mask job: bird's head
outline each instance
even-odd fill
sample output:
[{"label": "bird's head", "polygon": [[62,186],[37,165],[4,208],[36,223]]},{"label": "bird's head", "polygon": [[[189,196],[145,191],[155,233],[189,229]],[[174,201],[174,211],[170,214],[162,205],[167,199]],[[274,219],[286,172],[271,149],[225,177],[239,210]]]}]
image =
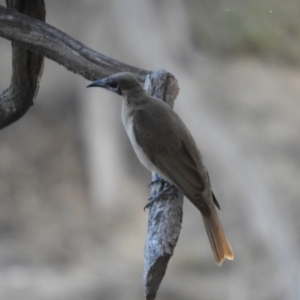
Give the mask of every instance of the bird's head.
[{"label": "bird's head", "polygon": [[117,73],[110,76],[106,78],[94,81],[90,83],[87,87],[101,87],[116,93],[120,95],[128,95],[129,92],[134,90],[137,89],[143,89],[142,87],[134,76],[133,74],[127,72],[123,72],[121,73]]}]

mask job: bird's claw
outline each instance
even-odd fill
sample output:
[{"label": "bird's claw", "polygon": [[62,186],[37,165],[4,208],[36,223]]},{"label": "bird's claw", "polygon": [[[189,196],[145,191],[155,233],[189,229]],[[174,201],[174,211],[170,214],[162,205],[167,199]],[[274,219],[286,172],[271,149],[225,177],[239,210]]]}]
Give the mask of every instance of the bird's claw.
[{"label": "bird's claw", "polygon": [[151,197],[147,200],[150,201],[145,205],[143,209],[144,209],[144,212],[147,208],[148,209],[153,205],[155,201],[159,200],[161,198],[157,199],[154,199],[157,197]]},{"label": "bird's claw", "polygon": [[148,184],[148,188],[149,188],[153,185],[157,183],[162,182],[163,185],[166,181],[164,179],[160,178],[158,179],[156,179],[152,181]]},{"label": "bird's claw", "polygon": [[149,208],[156,202],[162,200],[164,200],[164,197],[162,196],[174,196],[178,197],[178,196],[177,192],[174,192],[170,190],[174,187],[173,185],[168,183],[169,185],[156,196],[153,196],[148,199],[149,201],[144,207],[144,211]]}]

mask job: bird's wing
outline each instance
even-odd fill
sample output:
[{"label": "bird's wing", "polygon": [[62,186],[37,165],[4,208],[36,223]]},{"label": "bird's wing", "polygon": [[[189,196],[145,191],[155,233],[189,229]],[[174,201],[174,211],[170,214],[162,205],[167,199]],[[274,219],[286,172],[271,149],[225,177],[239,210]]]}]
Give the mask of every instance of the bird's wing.
[{"label": "bird's wing", "polygon": [[154,165],[161,171],[161,175],[178,187],[190,200],[199,198],[201,193],[204,189],[206,180],[203,179],[200,170],[202,164],[200,156],[195,143],[188,130],[178,116],[171,109],[169,114],[162,114],[160,117],[160,110],[155,110],[155,117],[154,119],[151,110],[138,110],[134,115],[134,131],[137,142]]}]

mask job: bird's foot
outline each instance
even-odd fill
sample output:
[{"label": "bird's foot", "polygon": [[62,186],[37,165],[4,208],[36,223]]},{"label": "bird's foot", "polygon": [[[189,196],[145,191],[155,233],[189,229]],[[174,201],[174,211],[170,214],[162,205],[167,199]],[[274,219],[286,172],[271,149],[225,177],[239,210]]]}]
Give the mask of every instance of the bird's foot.
[{"label": "bird's foot", "polygon": [[152,181],[148,184],[148,188],[149,188],[153,185],[160,182],[161,183],[163,184],[161,185],[165,185],[166,181],[164,179],[160,178],[159,178],[157,179],[156,179]]},{"label": "bird's foot", "polygon": [[173,185],[162,179],[158,179],[156,180],[151,182],[150,185],[151,185],[160,181],[164,182],[163,183],[163,190],[159,192],[159,194],[155,196],[153,196],[148,199],[149,201],[145,207],[144,206],[144,210],[148,209],[149,208],[156,202],[162,200],[164,200],[164,196],[178,196],[177,193],[172,190],[174,186],[175,185]]}]

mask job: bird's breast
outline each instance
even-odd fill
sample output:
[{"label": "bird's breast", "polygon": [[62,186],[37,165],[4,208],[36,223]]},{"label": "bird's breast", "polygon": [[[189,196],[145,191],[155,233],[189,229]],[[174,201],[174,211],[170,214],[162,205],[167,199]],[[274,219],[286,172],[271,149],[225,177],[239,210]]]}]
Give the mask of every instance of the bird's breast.
[{"label": "bird's breast", "polygon": [[123,119],[123,123],[133,148],[137,156],[140,161],[148,170],[157,172],[156,168],[152,163],[149,158],[145,153],[142,148],[138,143],[135,135],[134,128],[133,120],[133,116],[128,117],[130,118],[121,118]]}]

